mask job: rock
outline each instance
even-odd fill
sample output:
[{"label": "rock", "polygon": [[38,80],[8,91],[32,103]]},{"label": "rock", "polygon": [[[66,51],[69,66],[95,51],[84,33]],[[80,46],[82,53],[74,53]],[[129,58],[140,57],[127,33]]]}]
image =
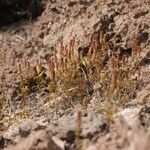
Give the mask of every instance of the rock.
[{"label": "rock", "polygon": [[138,118],[136,117],[138,117],[137,114],[139,113],[140,109],[138,108],[127,108],[123,110],[121,110],[121,111],[117,113],[117,115],[119,118],[123,118],[123,119],[129,126],[133,126],[138,122],[136,122]]},{"label": "rock", "polygon": [[18,123],[16,123],[9,127],[9,129],[4,133],[4,137],[8,139],[10,139],[15,142],[21,141],[20,140],[21,138],[26,137],[32,132],[35,131],[39,130],[44,128],[44,127],[38,124],[32,120],[30,119],[26,119]]},{"label": "rock", "polygon": [[71,130],[69,130],[66,134],[66,141],[70,143],[73,143],[75,140],[75,131]]},{"label": "rock", "polygon": [[[82,131],[81,135],[82,137],[91,139],[92,137],[98,135],[96,134],[106,133],[108,131],[109,127],[107,123],[105,118],[101,115],[92,111],[88,111],[90,112],[86,114],[87,115],[82,117],[82,121],[81,125]],[[75,139],[76,122],[76,113],[72,114],[74,115],[70,114],[69,114],[65,116],[64,116],[59,119],[54,123],[54,122],[51,123],[48,128],[53,134],[58,136],[60,139],[64,140],[68,143],[72,143],[76,140]],[[92,127],[91,125],[92,123]],[[67,123],[68,122],[70,123]]]},{"label": "rock", "polygon": [[5,141],[4,140],[3,136],[1,134],[0,137],[0,149],[4,148]]},{"label": "rock", "polygon": [[14,145],[15,143],[10,140],[3,137],[3,135],[0,135],[0,149],[3,149],[9,145]]},{"label": "rock", "polygon": [[139,113],[139,118],[141,125],[148,128],[149,126],[150,128],[150,107],[146,106],[142,108]]},{"label": "rock", "polygon": [[145,31],[140,33],[139,32],[138,38],[141,43],[146,43],[148,41],[149,37],[149,33]]},{"label": "rock", "polygon": [[[75,115],[69,115],[71,114],[64,116],[60,118],[56,121],[51,123],[48,128],[53,134],[57,135],[57,137],[63,140],[67,140],[68,139],[69,141],[67,142],[71,142],[73,141],[68,138],[70,138],[70,135],[72,140],[73,138],[74,139],[73,133],[75,130],[76,124],[76,120]],[[71,135],[70,134],[68,133],[71,133]],[[67,123],[68,122],[70,123]]]},{"label": "rock", "polygon": [[118,17],[115,17],[115,23],[117,26],[121,26],[122,22],[123,24],[124,18],[120,16],[116,16]]},{"label": "rock", "polygon": [[[96,134],[107,133],[109,128],[109,127],[105,118],[100,114],[93,112],[95,111],[90,111],[85,118],[84,116],[83,118],[82,125],[83,123],[82,135],[84,138],[88,138],[91,139],[92,137],[98,135]],[[91,125],[92,123],[92,127]]]},{"label": "rock", "polygon": [[63,141],[58,138],[54,136],[53,138],[52,136],[52,139],[60,148],[64,150],[65,148],[65,141]]},{"label": "rock", "polygon": [[137,19],[142,16],[146,16],[144,15],[148,14],[149,10],[140,10],[142,9],[138,10],[136,13],[135,11],[134,18]]},{"label": "rock", "polygon": [[39,130],[43,128],[43,127],[32,120],[28,119],[26,120],[22,123],[19,125],[19,130],[20,136],[25,137],[27,136],[33,131]]},{"label": "rock", "polygon": [[55,143],[52,139],[52,138],[49,132],[48,132],[44,130],[39,130],[41,131],[35,131],[31,133],[29,137],[22,141],[18,144],[16,146],[10,147],[4,150],[51,150],[49,149],[54,150],[61,150],[61,148],[57,145]]}]

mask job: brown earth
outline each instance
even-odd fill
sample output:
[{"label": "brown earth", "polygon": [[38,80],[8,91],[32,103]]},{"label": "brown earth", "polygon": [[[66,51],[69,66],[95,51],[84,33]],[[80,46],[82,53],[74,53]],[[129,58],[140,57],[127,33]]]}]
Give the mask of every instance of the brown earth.
[{"label": "brown earth", "polygon": [[[132,1],[128,0],[53,0],[26,1],[9,0],[0,2],[0,91],[0,149],[18,149],[22,150],[37,149],[81,149],[96,150],[103,149],[146,150],[150,147],[149,143],[150,135],[150,34],[150,30],[149,26],[150,22],[150,14],[149,10],[150,4],[149,0],[136,0]],[[64,103],[61,103],[61,97],[56,97],[45,91],[45,89],[37,92],[32,92],[29,96],[25,97],[25,103],[22,105],[22,99],[18,91],[20,80],[19,64],[23,64],[26,59],[32,63],[40,59],[46,63],[51,56],[51,51],[54,46],[59,47],[61,38],[66,45],[75,36],[77,40],[75,49],[87,47],[90,42],[91,35],[100,31],[102,31],[111,37],[116,37],[121,40],[118,44],[127,52],[131,49],[133,41],[137,38],[140,43],[142,50],[140,56],[139,66],[141,69],[141,74],[135,94],[125,106],[119,107],[118,111],[114,113],[115,119],[114,123],[109,123],[104,113],[96,113],[95,111],[101,100],[95,100],[95,92],[85,110],[79,101],[71,104],[71,107],[67,107]],[[82,130],[80,142],[82,147],[76,147],[76,129],[78,110],[82,110]],[[54,101],[60,102],[50,108],[49,102]],[[38,139],[39,134],[43,136]]]}]

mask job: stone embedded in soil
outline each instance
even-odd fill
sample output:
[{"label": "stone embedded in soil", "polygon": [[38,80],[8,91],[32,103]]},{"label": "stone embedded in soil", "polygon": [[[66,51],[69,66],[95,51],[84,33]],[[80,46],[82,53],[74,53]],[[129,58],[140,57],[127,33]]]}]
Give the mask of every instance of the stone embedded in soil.
[{"label": "stone embedded in soil", "polygon": [[117,113],[117,117],[120,118],[121,118],[130,126],[134,126],[136,122],[138,119],[138,115],[136,115],[140,112],[140,108],[126,108],[122,110]]},{"label": "stone embedded in soil", "polygon": [[9,148],[9,147],[5,150],[32,150],[30,149],[35,150],[51,150],[49,149],[54,150],[62,150],[52,139],[52,137],[50,133],[44,130],[39,130],[41,131],[35,131],[30,134],[29,137],[28,137],[20,142],[20,143],[15,146]]},{"label": "stone embedded in soil", "polygon": [[109,126],[107,122],[105,117],[98,113],[96,113],[92,111],[91,111],[87,113],[86,117],[83,117],[83,126],[82,135],[84,138],[88,138],[90,139],[95,136],[97,135],[95,134],[100,134],[107,133],[109,129]]},{"label": "stone embedded in soil", "polygon": [[149,128],[150,126],[150,107],[146,106],[142,108],[139,113],[139,118],[141,125],[145,127],[145,128]]},{"label": "stone embedded in soil", "polygon": [[15,143],[9,139],[4,138],[3,135],[0,135],[0,149],[3,149],[9,145],[15,145],[17,143]]},{"label": "stone embedded in soil", "polygon": [[0,135],[0,149],[4,148],[5,143],[4,139],[2,135]]},{"label": "stone embedded in soil", "polygon": [[44,128],[44,127],[38,124],[34,121],[30,119],[26,119],[20,122],[21,123],[16,123],[9,127],[7,131],[3,134],[4,137],[11,140],[15,142],[19,142],[22,138],[27,137],[31,132],[39,130]]},{"label": "stone embedded in soil", "polygon": [[[82,131],[81,135],[82,137],[91,139],[98,134],[103,134],[108,132],[109,127],[105,118],[100,114],[96,113],[92,111],[90,111],[86,114],[87,115],[82,117],[82,126],[81,124]],[[52,133],[58,137],[63,140],[65,140],[69,143],[73,143],[75,139],[76,122],[76,113],[72,114],[74,115],[71,114],[64,116],[60,118],[56,121],[51,123],[48,128]]]}]

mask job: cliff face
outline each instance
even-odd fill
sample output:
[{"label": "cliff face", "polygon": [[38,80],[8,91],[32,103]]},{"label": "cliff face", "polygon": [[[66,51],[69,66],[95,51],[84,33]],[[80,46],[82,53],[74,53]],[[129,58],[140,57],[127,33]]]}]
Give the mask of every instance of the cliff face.
[{"label": "cliff face", "polygon": [[[149,10],[150,4],[148,0],[136,0],[132,1],[126,0],[48,0],[1,0],[0,3],[0,134],[0,148],[21,149],[38,149],[54,147],[54,149],[81,149],[81,147],[85,149],[134,149],[148,149],[149,145],[148,140],[150,135],[149,131],[150,87],[150,14]],[[112,83],[110,79],[117,80],[119,84],[115,91],[110,91]],[[73,49],[79,61],[78,64],[72,59],[74,54],[65,49]],[[90,51],[92,56],[79,58],[78,51],[85,55]],[[58,59],[58,65],[56,69],[56,57],[62,57],[62,59]],[[51,68],[53,73],[48,74],[47,68]],[[139,143],[138,141],[141,136],[144,139]],[[56,72],[59,67],[64,71]],[[67,62],[71,59],[72,65]],[[96,70],[97,74],[91,75]],[[67,71],[67,65],[71,66]],[[110,93],[115,94],[114,98]],[[113,102],[108,100],[113,98]],[[40,133],[44,136],[39,137]],[[81,75],[77,74],[78,70]],[[116,58],[119,64],[117,65]],[[78,67],[73,68],[74,65]],[[34,145],[35,142],[39,144]],[[94,51],[94,45],[96,50]],[[22,143],[22,139],[25,139]]]}]

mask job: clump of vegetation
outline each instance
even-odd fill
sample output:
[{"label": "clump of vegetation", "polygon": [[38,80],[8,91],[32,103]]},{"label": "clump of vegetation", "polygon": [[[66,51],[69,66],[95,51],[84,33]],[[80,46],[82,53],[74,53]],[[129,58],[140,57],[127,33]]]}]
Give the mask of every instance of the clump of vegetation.
[{"label": "clump of vegetation", "polygon": [[[95,110],[98,112],[105,114],[109,122],[114,122],[114,115],[120,107],[125,107],[131,99],[135,97],[135,91],[137,87],[137,82],[140,78],[140,56],[141,48],[139,42],[136,40],[133,41],[133,46],[132,46],[130,54],[128,55],[123,51],[117,47],[115,38],[110,42],[107,38],[107,34],[102,32],[91,35],[91,40],[88,47],[82,47],[76,48],[76,37],[73,37],[70,41],[69,45],[64,45],[63,40],[61,40],[59,47],[53,47],[53,54],[49,61],[45,64],[42,60],[38,60],[33,63],[28,60],[19,64],[20,78],[19,89],[19,93],[22,99],[21,104],[22,111],[16,113],[12,116],[3,116],[1,111],[4,106],[6,101],[5,96],[6,95],[1,88],[0,101],[0,130],[4,130],[4,124],[5,122],[5,127],[9,126],[10,122],[16,121],[17,118],[25,118],[29,116],[28,111],[24,109],[26,104],[26,100],[30,94],[38,92],[43,90],[53,95],[53,101],[51,99],[48,107],[57,107],[61,102],[61,107],[63,104],[63,109],[70,107],[72,107],[74,103],[81,103],[85,109],[86,108],[91,99],[95,96],[96,101]],[[81,132],[80,123],[80,112],[77,123],[77,132],[76,130],[77,143],[80,143],[80,130]],[[98,88],[94,89],[97,84]],[[98,91],[98,95],[97,96],[96,91]]]},{"label": "clump of vegetation", "polygon": [[[138,79],[140,75],[139,60],[141,48],[137,40],[133,41],[133,45],[131,51],[131,55],[127,55],[117,47],[115,38],[111,42],[107,38],[107,34],[100,32],[92,35],[90,43],[87,48],[80,47],[77,51],[75,47],[76,41],[76,37],[73,37],[70,41],[69,45],[64,45],[63,40],[61,40],[59,48],[54,47],[53,51],[53,55],[47,63],[47,64],[42,63],[42,61],[37,61],[35,65],[32,66],[30,62],[26,61],[24,64],[19,66],[20,72],[21,73],[20,92],[23,98],[33,92],[36,92],[44,88],[47,92],[55,94],[57,96],[62,96],[65,100],[61,103],[68,103],[79,102],[85,105],[85,100],[89,101],[91,97],[94,92],[93,86],[98,83],[99,87],[99,95],[97,98],[99,102],[96,109],[100,112],[104,113],[108,116],[108,120],[113,121],[113,115],[117,110],[118,106],[125,106],[127,102],[129,102],[130,98],[134,96],[134,92],[136,88],[136,74]],[[65,106],[69,107],[68,105]]]}]

